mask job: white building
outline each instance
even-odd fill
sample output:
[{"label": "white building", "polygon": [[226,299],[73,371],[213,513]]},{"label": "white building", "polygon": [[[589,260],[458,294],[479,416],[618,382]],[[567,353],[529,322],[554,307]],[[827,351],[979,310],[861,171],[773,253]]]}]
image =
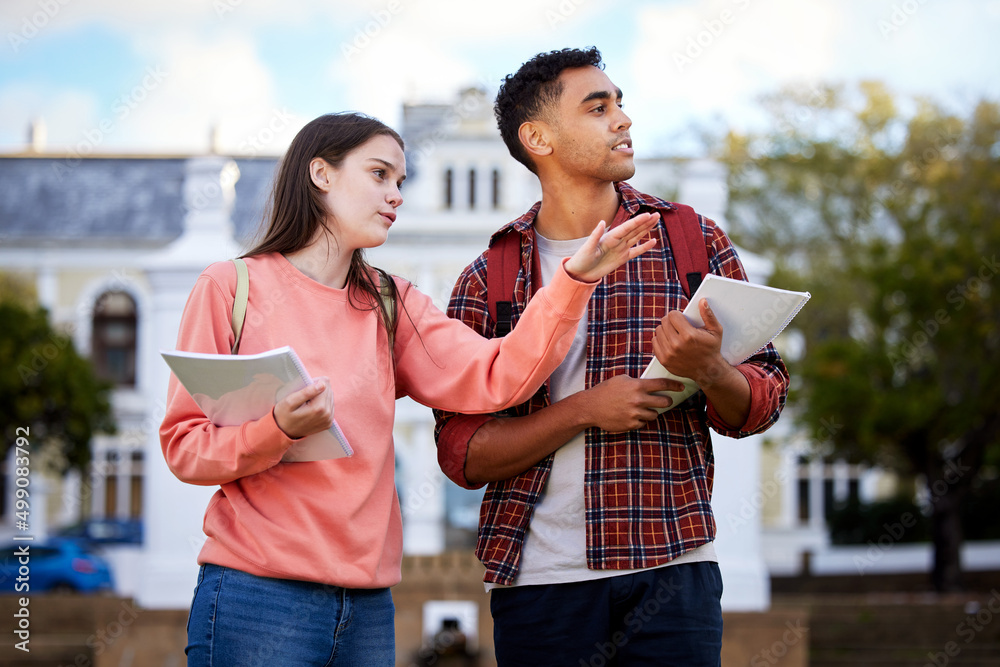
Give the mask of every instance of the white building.
[{"label": "white building", "polygon": [[[55,526],[77,520],[82,504],[91,517],[142,517],[146,529],[143,547],[113,551],[119,593],[133,595],[146,608],[188,608],[197,570],[195,558],[203,539],[200,520],[213,489],[182,484],[166,469],[156,433],[163,413],[169,371],[157,351],[173,348],[183,306],[199,272],[209,263],[234,257],[258,221],[277,159],[204,156],[98,156],[53,155],[32,151],[0,158],[0,270],[18,273],[33,281],[55,324],[71,332],[77,348],[118,384],[112,397],[120,433],[94,440],[94,464],[88,479],[73,478],[52,487],[47,518]],[[484,249],[492,232],[527,209],[540,195],[535,177],[509,156],[493,123],[491,100],[479,90],[464,90],[454,105],[406,105],[402,133],[408,144],[408,177],[400,219],[386,245],[368,253],[373,263],[408,278],[444,308],[457,274]],[[436,464],[431,411],[404,399],[398,403],[395,428],[398,482],[404,514],[404,549],[409,553],[435,553],[452,543],[447,528],[475,527],[479,494],[462,491],[444,479]],[[739,516],[745,500],[761,491],[762,437],[735,441],[716,436],[715,508],[719,525],[718,552],[726,583],[724,606],[727,610],[762,610],[769,606],[769,580],[761,537],[761,511],[754,512],[733,529],[726,517]],[[639,159],[633,184],[643,191],[674,197],[724,225],[725,187],[720,168],[710,162]],[[768,264],[744,252],[742,256],[753,281],[766,282]],[[12,524],[9,509],[0,522]]]}]

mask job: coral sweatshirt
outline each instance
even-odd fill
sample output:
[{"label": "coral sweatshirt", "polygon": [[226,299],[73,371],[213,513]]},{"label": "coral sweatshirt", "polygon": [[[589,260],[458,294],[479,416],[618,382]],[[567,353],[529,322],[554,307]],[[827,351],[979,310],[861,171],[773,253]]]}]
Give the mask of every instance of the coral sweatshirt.
[{"label": "coral sweatshirt", "polygon": [[[159,433],[168,467],[182,482],[220,486],[207,507],[203,527],[207,539],[197,561],[239,569],[260,576],[304,580],[354,588],[386,587],[399,583],[402,548],[401,514],[394,483],[393,421],[395,399],[406,394],[427,406],[461,412],[493,412],[525,401],[542,384],[565,356],[595,285],[576,282],[561,268],[554,280],[531,301],[515,330],[503,339],[486,340],[433,306],[431,299],[400,278],[395,279],[401,295],[392,369],[386,336],[374,311],[360,310],[348,302],[347,290],[329,288],[303,275],[279,253],[247,258],[250,280],[249,299],[240,352],[251,355],[285,345],[293,347],[311,376],[329,376],[334,394],[335,417],[355,451],[353,457],[313,462],[280,462],[284,452],[295,443],[280,430],[271,414],[237,427],[214,427],[176,378],[171,375],[166,413]],[[233,343],[231,313],[237,276],[231,261],[209,266],[198,279],[185,307],[177,343],[178,350],[228,354]]]}]

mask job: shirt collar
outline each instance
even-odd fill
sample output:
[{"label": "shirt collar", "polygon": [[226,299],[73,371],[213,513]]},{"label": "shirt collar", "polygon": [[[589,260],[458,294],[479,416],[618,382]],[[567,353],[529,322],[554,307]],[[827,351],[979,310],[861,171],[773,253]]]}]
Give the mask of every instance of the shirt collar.
[{"label": "shirt collar", "polygon": [[[641,193],[626,182],[616,182],[614,186],[619,195],[620,205],[626,209],[629,218],[633,217],[643,211],[655,210],[660,211],[668,211],[674,208],[673,204],[657,197]],[[538,201],[526,212],[518,218],[499,229],[491,238],[490,245],[499,237],[511,229],[518,231],[523,235],[529,235],[541,206],[541,201]]]}]

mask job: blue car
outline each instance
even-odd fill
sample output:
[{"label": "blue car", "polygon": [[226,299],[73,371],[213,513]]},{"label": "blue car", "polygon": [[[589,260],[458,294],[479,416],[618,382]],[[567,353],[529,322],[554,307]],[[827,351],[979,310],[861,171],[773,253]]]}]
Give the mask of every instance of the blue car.
[{"label": "blue car", "polygon": [[[89,550],[85,543],[77,540],[56,538],[44,543],[37,543],[29,541],[11,543],[5,546],[0,554],[0,592],[26,595],[49,592],[64,593],[95,593],[113,590],[113,581],[109,565],[103,558]],[[27,556],[22,555],[27,547]]]}]

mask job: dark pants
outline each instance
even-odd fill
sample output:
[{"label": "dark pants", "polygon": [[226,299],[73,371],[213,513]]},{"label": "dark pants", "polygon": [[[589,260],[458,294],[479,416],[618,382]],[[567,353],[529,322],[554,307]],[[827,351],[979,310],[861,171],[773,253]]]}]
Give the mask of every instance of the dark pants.
[{"label": "dark pants", "polygon": [[637,667],[641,666],[718,667],[720,663],[722,632],[722,578],[716,562],[700,562],[660,568],[602,579],[575,583],[498,588],[491,591],[491,610],[494,621],[494,637],[498,667]]}]

